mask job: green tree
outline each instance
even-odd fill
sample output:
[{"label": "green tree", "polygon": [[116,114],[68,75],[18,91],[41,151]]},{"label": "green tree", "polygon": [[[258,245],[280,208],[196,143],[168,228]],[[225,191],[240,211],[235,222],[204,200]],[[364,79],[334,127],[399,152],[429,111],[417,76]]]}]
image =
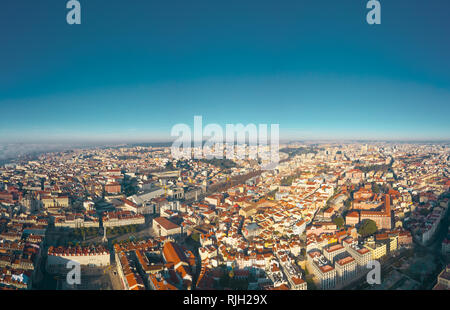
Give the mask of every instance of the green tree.
[{"label": "green tree", "polygon": [[381,191],[380,185],[376,184],[378,183],[373,183],[372,188],[373,192],[379,194]]},{"label": "green tree", "polygon": [[343,227],[345,222],[343,218],[340,216],[338,217],[337,217],[333,219],[333,223],[336,224],[339,229]]},{"label": "green tree", "polygon": [[174,170],[175,168],[173,165],[173,163],[169,161],[169,162],[166,163],[165,168],[167,170]]},{"label": "green tree", "polygon": [[362,221],[358,229],[358,233],[362,236],[365,237],[374,234],[378,229],[375,222],[374,221],[369,219],[366,219]]},{"label": "green tree", "polygon": [[348,209],[351,205],[351,201],[352,200],[348,199],[344,201],[344,205],[345,209]]},{"label": "green tree", "polygon": [[199,233],[193,233],[191,236],[191,237],[195,242],[199,242],[200,238],[200,237]]}]

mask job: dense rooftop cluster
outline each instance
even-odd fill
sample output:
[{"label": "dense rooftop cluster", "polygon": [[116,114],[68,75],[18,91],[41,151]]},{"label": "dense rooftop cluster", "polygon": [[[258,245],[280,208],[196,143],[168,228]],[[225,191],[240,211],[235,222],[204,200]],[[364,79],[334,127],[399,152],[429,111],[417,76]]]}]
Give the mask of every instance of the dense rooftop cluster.
[{"label": "dense rooftop cluster", "polygon": [[[260,170],[259,164],[249,160],[222,161],[218,160],[174,160],[168,147],[127,147],[84,149],[43,154],[32,160],[14,162],[0,167],[0,265],[2,269],[0,287],[24,288],[42,254],[41,245],[47,236],[67,235],[85,238],[87,232],[96,236],[97,245],[50,244],[44,250],[47,256],[90,256],[90,259],[79,258],[80,263],[90,266],[110,266],[108,254],[112,252],[123,289],[185,289],[202,288],[307,289],[313,287],[325,289],[343,287],[364,274],[367,260],[395,256],[399,250],[413,247],[413,240],[425,246],[433,241],[448,208],[450,182],[448,169],[450,152],[446,145],[373,143],[369,144],[323,144],[318,147],[291,144],[283,146],[282,160],[274,170]],[[116,242],[109,249],[103,241],[110,229],[134,226],[133,230],[114,230],[123,233],[148,230],[152,233],[141,241]],[[443,252],[448,251],[448,237],[442,241]],[[62,265],[63,261],[53,259],[51,266]]]}]

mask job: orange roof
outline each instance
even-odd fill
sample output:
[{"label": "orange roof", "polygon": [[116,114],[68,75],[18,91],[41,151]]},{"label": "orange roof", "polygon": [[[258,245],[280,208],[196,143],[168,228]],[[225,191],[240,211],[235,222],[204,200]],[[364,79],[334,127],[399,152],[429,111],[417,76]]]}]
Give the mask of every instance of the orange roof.
[{"label": "orange roof", "polygon": [[154,221],[155,221],[162,227],[166,230],[170,230],[175,229],[181,227],[176,224],[170,221],[163,217],[159,217],[154,219]]},{"label": "orange roof", "polygon": [[347,217],[359,217],[359,216],[358,212],[354,211],[352,212],[350,212],[350,213],[345,216]]},{"label": "orange roof", "polygon": [[305,282],[303,279],[299,278],[294,276],[294,277],[291,278],[293,282],[297,285],[299,285]]},{"label": "orange roof", "polygon": [[166,242],[164,245],[163,250],[163,254],[166,261],[170,263],[174,263],[175,265],[182,261],[185,261],[185,257],[181,250],[177,245],[172,242]]}]

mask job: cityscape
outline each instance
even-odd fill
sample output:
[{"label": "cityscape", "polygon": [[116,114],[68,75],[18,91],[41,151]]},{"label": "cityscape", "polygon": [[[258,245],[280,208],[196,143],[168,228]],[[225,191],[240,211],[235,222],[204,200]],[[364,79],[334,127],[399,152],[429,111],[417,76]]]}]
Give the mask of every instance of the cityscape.
[{"label": "cityscape", "polygon": [[[198,289],[291,290],[363,289],[376,290],[399,289],[448,289],[450,240],[449,221],[450,180],[449,171],[450,150],[448,144],[374,143],[338,143],[309,144],[294,142],[280,145],[280,161],[276,169],[262,170],[256,160],[202,159],[173,159],[170,147],[143,145],[93,148],[44,153],[4,164],[0,170],[1,268],[0,284],[1,288],[32,289],[194,290]],[[367,283],[368,263],[374,260],[381,262],[381,282],[372,285]],[[81,271],[79,283],[69,284],[67,262],[78,262]]]},{"label": "cityscape", "polygon": [[19,0],[0,3],[0,291],[24,294],[52,294],[75,294],[127,294],[169,296],[163,300],[180,305],[208,305],[277,304],[273,296],[317,296],[314,307],[349,299],[346,292],[362,291],[370,296],[387,291],[428,291],[432,298],[450,289],[450,45],[449,4],[436,0],[384,1],[233,0],[109,1],[64,0],[29,1]]}]

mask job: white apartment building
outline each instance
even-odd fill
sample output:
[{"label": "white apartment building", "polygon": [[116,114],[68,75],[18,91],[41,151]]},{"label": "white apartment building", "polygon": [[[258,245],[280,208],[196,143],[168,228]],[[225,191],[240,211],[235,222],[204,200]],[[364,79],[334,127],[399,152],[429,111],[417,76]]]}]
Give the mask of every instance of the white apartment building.
[{"label": "white apartment building", "polygon": [[163,217],[160,217],[153,219],[153,226],[152,224],[153,229],[157,234],[159,236],[167,236],[181,234],[182,230],[181,226],[178,225],[170,221]]},{"label": "white apartment building", "polygon": [[390,237],[389,246],[389,252],[392,252],[397,250],[398,248],[398,236],[392,236]]},{"label": "white apartment building", "polygon": [[326,259],[322,254],[322,253],[316,250],[312,250],[314,251],[309,252],[307,256],[307,260],[309,268],[319,281],[319,285],[321,289],[331,289],[335,287],[336,283],[336,269],[332,267]]},{"label": "white apartment building", "polygon": [[337,260],[335,265],[337,276],[337,282],[341,284],[341,283],[345,283],[351,280],[356,276],[357,272],[357,265],[356,261],[353,257],[349,256],[347,256],[347,257]]},{"label": "white apartment building", "polygon": [[332,263],[335,263],[336,260],[340,258],[341,258],[342,254],[346,253],[346,249],[340,244],[333,244],[335,245],[331,245],[324,248],[323,251],[324,256]]},{"label": "white apartment building", "polygon": [[347,251],[355,260],[357,264],[357,267],[358,271],[363,271],[367,270],[367,266],[368,262],[372,260],[372,253],[367,248],[359,246],[356,241],[352,238],[347,238],[343,240],[343,245],[344,247]]},{"label": "white apartment building", "polygon": [[306,228],[306,221],[302,220],[301,220],[297,222],[292,226],[293,234],[298,235],[302,235]]},{"label": "white apartment building", "polygon": [[425,226],[422,230],[422,236],[420,241],[424,244],[427,244],[431,239],[434,235],[436,231],[439,226],[441,220],[445,213],[443,209],[439,207],[435,207],[432,213],[427,220],[425,224]]},{"label": "white apartment building", "polygon": [[143,215],[139,214],[133,214],[132,212],[122,211],[123,212],[118,212],[108,213],[104,216],[103,217],[103,226],[106,227],[116,227],[121,226],[136,225],[145,224],[145,218]]},{"label": "white apartment building", "polygon": [[370,240],[372,241],[368,241],[364,246],[366,248],[371,252],[372,258],[374,260],[376,260],[386,255],[387,251],[386,243],[381,243]]},{"label": "white apartment building", "polygon": [[68,248],[61,247],[55,248],[51,246],[48,250],[47,266],[47,270],[51,272],[70,271],[67,268],[67,264],[71,261],[76,262],[83,266],[97,267],[106,266],[110,265],[110,252],[106,249],[102,247],[90,248],[84,248],[80,247]]}]

